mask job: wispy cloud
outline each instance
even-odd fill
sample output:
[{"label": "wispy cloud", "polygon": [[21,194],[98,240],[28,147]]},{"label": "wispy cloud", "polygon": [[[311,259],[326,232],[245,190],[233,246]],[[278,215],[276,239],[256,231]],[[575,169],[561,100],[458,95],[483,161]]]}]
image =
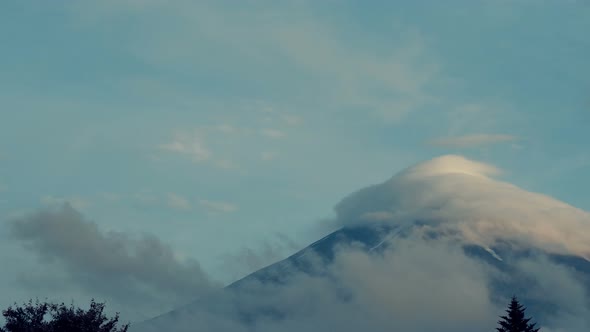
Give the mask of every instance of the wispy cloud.
[{"label": "wispy cloud", "polygon": [[275,139],[282,138],[286,136],[286,132],[285,134],[283,131],[276,129],[272,129],[266,128],[268,129],[262,129],[260,132],[263,136]]},{"label": "wispy cloud", "polygon": [[237,132],[238,130],[239,129],[229,124],[225,124],[225,123],[217,126],[214,128],[218,131],[225,134],[232,134]]},{"label": "wispy cloud", "polygon": [[303,118],[299,116],[287,114],[286,114],[282,116],[282,118],[284,121],[286,123],[291,126],[297,126],[302,124],[303,122]]},{"label": "wispy cloud", "polygon": [[68,204],[74,208],[81,210],[86,208],[90,206],[90,202],[83,198],[75,196],[67,197],[60,197],[49,195],[41,197],[40,201],[44,206],[53,207],[60,206],[64,204]]},{"label": "wispy cloud", "polygon": [[[196,164],[207,165],[226,170],[241,170],[250,161],[259,154],[260,148],[266,149],[265,144],[269,144],[273,141],[283,140],[287,138],[287,132],[281,127],[288,127],[298,126],[302,121],[300,117],[272,111],[269,122],[264,127],[257,122],[236,125],[237,120],[211,125],[204,125],[196,127],[192,130],[180,129],[175,130],[170,141],[156,146],[157,152],[152,159],[157,162],[161,161],[164,153],[177,155],[187,158]],[[260,155],[262,160],[270,160],[274,158],[275,153],[264,152]]]},{"label": "wispy cloud", "polygon": [[[122,12],[135,17],[151,36],[148,43],[142,40],[134,40],[126,50],[154,66],[186,68],[201,68],[200,59],[218,54],[204,51],[194,40],[215,40],[215,49],[224,51],[227,66],[236,70],[227,70],[225,75],[241,75],[260,68],[277,68],[267,74],[271,77],[280,73],[295,77],[285,86],[293,97],[292,101],[305,99],[327,110],[358,109],[386,119],[398,120],[408,113],[418,109],[434,100],[426,87],[438,74],[439,64],[432,59],[425,40],[419,30],[406,26],[399,26],[395,35],[390,38],[383,52],[366,51],[365,47],[357,47],[347,34],[341,33],[318,14],[314,14],[314,5],[305,1],[294,4],[271,6],[262,11],[256,6],[241,6],[239,11],[214,1],[190,2],[180,1],[170,6],[164,1],[153,1],[152,5],[137,5],[133,0],[119,3],[97,4],[90,7],[75,6],[75,17],[87,24],[95,24],[97,16],[107,20]],[[165,5],[162,22],[175,22],[163,24],[149,20],[150,13],[159,13]],[[247,64],[237,69],[235,63]],[[286,13],[290,16],[289,20],[282,19]],[[232,61],[234,56],[238,56],[241,61]]]},{"label": "wispy cloud", "polygon": [[158,195],[157,195],[150,190],[143,190],[138,192],[131,195],[134,201],[135,201],[141,204],[147,205],[151,205],[159,203],[159,199]]},{"label": "wispy cloud", "polygon": [[179,154],[188,157],[195,163],[211,165],[220,169],[234,169],[238,167],[233,161],[228,158],[224,157],[222,153],[214,153],[210,147],[205,142],[207,136],[212,136],[215,138],[214,134],[218,136],[226,136],[222,139],[228,140],[227,136],[243,133],[239,128],[226,124],[221,125],[210,127],[199,128],[191,132],[187,131],[178,131],[171,142],[159,145],[158,146],[159,149],[167,152]]},{"label": "wispy cloud", "polygon": [[222,262],[222,268],[230,273],[232,277],[231,281],[239,280],[245,275],[251,273],[271,264],[275,263],[301,249],[303,246],[285,234],[277,233],[272,239],[259,243],[254,247],[244,247],[235,253],[224,255]]},{"label": "wispy cloud", "polygon": [[265,152],[261,152],[260,156],[261,160],[265,161],[269,161],[273,160],[277,157],[277,153],[268,151],[263,151]]},{"label": "wispy cloud", "polygon": [[514,136],[505,134],[473,134],[469,135],[449,137],[443,137],[437,138],[428,142],[430,145],[439,147],[460,148],[468,148],[484,146],[496,144],[516,141],[518,138]]},{"label": "wispy cloud", "polygon": [[190,134],[186,133],[177,133],[171,142],[159,145],[158,147],[163,150],[188,156],[195,162],[201,162],[209,160],[211,157],[211,153],[205,144],[201,134],[197,133]]},{"label": "wispy cloud", "polygon": [[191,205],[188,199],[178,194],[174,193],[168,193],[167,196],[167,206],[173,209],[180,210],[189,210],[191,209]]},{"label": "wispy cloud", "polygon": [[210,212],[217,213],[228,213],[233,212],[237,210],[237,206],[233,204],[227,202],[219,201],[213,201],[204,199],[200,199],[198,204],[205,208]]}]

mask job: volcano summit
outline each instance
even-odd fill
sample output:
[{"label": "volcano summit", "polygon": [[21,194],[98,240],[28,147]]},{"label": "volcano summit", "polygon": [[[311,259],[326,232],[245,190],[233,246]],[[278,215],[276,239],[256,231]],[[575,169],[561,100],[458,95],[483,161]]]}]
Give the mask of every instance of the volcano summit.
[{"label": "volcano summit", "polygon": [[545,331],[587,331],[590,326],[590,213],[547,196],[527,191],[494,178],[501,173],[496,167],[450,154],[407,168],[385,182],[362,189],[346,197],[336,206],[335,231],[286,259],[255,272],[221,290],[196,298],[193,303],[135,326],[135,331],[291,331],[491,331],[511,295],[518,295]]}]

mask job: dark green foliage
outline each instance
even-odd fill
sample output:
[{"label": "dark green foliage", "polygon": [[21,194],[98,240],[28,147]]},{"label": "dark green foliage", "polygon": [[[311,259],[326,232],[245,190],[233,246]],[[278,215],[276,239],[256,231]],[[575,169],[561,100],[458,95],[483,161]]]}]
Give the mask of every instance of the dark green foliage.
[{"label": "dark green foliage", "polygon": [[47,323],[44,319],[50,306],[46,303],[41,303],[37,300],[34,304],[31,299],[29,302],[21,307],[15,305],[15,307],[10,307],[2,312],[6,322],[4,328],[0,327],[0,332],[38,332],[47,331]]},{"label": "dark green foliage", "polygon": [[499,332],[538,332],[540,329],[535,327],[536,323],[529,323],[532,318],[525,318],[525,312],[526,308],[519,303],[516,297],[513,297],[506,312],[508,314],[505,316],[500,316],[501,320],[497,323],[501,326],[495,329]]},{"label": "dark green foliage", "polygon": [[4,328],[0,327],[0,332],[126,332],[128,328],[128,324],[118,327],[119,315],[117,314],[112,318],[107,318],[103,313],[104,307],[104,303],[98,303],[92,300],[88,310],[77,308],[72,305],[68,307],[64,304],[42,303],[37,300],[34,304],[31,300],[22,306],[12,306],[2,312],[6,321]]}]

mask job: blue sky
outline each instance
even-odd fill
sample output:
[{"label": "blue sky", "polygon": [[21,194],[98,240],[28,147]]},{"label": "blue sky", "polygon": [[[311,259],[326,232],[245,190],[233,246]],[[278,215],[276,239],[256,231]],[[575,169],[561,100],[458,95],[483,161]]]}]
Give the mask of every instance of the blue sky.
[{"label": "blue sky", "polygon": [[590,211],[590,67],[589,63],[590,2],[584,1],[195,1],[126,0],[41,2],[26,0],[0,3],[0,215],[3,220],[66,201],[105,230],[154,233],[181,255],[195,258],[218,279],[227,281],[248,271],[247,267],[227,267],[227,258],[248,248],[261,251],[264,243],[282,241],[279,233],[302,245],[313,241],[324,230],[320,221],[333,215],[332,207],[346,195],[366,185],[382,182],[405,167],[442,154],[459,154],[503,168],[503,178],[523,188],[549,195]]}]

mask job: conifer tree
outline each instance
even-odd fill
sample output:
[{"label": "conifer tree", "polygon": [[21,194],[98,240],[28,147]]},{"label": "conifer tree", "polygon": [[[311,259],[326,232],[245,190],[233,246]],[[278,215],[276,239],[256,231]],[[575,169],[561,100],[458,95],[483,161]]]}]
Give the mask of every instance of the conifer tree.
[{"label": "conifer tree", "polygon": [[0,332],[107,332],[126,332],[130,324],[124,324],[118,328],[119,318],[118,312],[113,318],[108,318],[103,312],[105,305],[92,300],[88,310],[83,310],[72,305],[68,307],[64,304],[59,304],[38,301],[34,302],[31,300],[22,306],[14,305],[2,311],[5,321],[4,327],[0,326]]},{"label": "conifer tree", "polygon": [[525,318],[525,312],[526,308],[518,302],[517,298],[513,296],[506,312],[508,314],[504,316],[500,316],[501,320],[497,322],[500,326],[495,329],[499,332],[538,332],[540,329],[535,327],[536,323],[529,323],[532,318]]}]

